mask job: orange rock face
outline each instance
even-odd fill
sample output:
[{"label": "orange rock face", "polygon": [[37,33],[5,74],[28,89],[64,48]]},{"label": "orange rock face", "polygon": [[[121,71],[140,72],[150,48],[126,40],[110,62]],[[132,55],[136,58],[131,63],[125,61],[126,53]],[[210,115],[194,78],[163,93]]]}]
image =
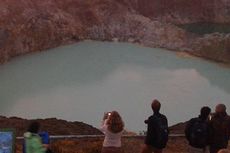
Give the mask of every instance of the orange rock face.
[{"label": "orange rock face", "polygon": [[[176,50],[194,52],[199,51],[195,55],[205,57],[206,53],[200,51],[201,46],[195,47],[194,43],[203,45],[195,40],[201,36],[195,36],[172,24],[173,23],[186,23],[202,21],[215,22],[230,22],[230,3],[225,0],[218,1],[214,0],[206,1],[208,0],[64,0],[66,1],[57,0],[0,0],[0,64],[8,61],[11,57],[55,47],[65,44],[80,41],[86,39],[100,40],[101,41],[106,40],[111,41],[115,39],[121,41],[126,41],[140,43],[147,46],[154,47],[163,47],[172,50]],[[211,55],[212,59],[216,60],[216,55]],[[218,61],[226,62],[226,60],[218,59]],[[224,54],[230,54],[225,49]]]}]

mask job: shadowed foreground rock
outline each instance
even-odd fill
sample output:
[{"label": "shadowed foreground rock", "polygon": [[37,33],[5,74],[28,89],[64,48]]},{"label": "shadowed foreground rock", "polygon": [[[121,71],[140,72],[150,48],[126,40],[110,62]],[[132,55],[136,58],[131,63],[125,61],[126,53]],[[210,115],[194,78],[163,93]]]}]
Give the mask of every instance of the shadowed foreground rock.
[{"label": "shadowed foreground rock", "polygon": [[[51,146],[52,150],[56,153],[101,153],[101,150],[103,139],[99,139],[98,138],[94,139],[90,139],[70,140],[60,140],[53,142]],[[164,153],[188,153],[188,147],[187,142],[184,138],[180,137],[176,138],[170,138],[169,141],[168,145]],[[143,146],[144,139],[142,138],[123,138],[122,142],[123,146],[122,147],[123,153],[140,153]],[[21,153],[21,148],[22,148],[20,144],[18,144],[17,147],[17,153]]]},{"label": "shadowed foreground rock", "polygon": [[[42,130],[49,132],[50,135],[89,135],[102,134],[100,131],[92,126],[86,124],[81,122],[69,122],[67,121],[54,118],[49,118],[51,119],[37,119],[36,122],[37,121],[41,123],[41,131],[44,131]],[[23,134],[27,129],[28,126],[30,122],[35,120],[28,120],[15,117],[8,118],[4,117],[0,117],[0,128],[14,128],[16,131],[16,135],[19,136],[23,136]]]},{"label": "shadowed foreground rock", "polygon": [[[101,151],[103,139],[95,138],[88,139],[68,140],[59,140],[52,143],[51,146],[52,150],[56,153],[101,153]],[[122,149],[123,153],[140,153],[143,146],[144,139],[142,138],[123,138],[122,143],[123,144]],[[166,151],[165,149],[165,153],[187,153],[187,148],[188,148],[186,140],[184,138],[178,137],[180,138],[171,138],[168,145]],[[22,145],[18,143],[17,148],[17,153],[21,153]]]},{"label": "shadowed foreground rock", "polygon": [[[55,142],[52,146],[54,151],[57,153],[101,153],[102,141],[104,140],[100,139],[91,139],[89,140],[62,141],[59,141]],[[123,145],[122,149],[123,153],[140,153],[143,146],[143,141],[145,140],[138,138],[123,138]],[[166,150],[165,153],[187,153],[187,142],[182,138],[171,138],[169,141],[169,145],[168,145]]]},{"label": "shadowed foreground rock", "polygon": [[[59,140],[52,143],[51,146],[52,150],[56,153],[101,153],[101,150],[103,139],[95,138],[91,138],[89,139],[67,140]],[[188,145],[186,140],[182,137],[179,137],[175,138],[170,138],[169,141],[168,145],[164,152],[165,153],[188,153]],[[122,149],[123,153],[140,153],[143,146],[143,142],[144,142],[143,138],[123,138],[122,143],[123,144]],[[17,153],[21,153],[22,145],[18,143],[17,148]]]}]

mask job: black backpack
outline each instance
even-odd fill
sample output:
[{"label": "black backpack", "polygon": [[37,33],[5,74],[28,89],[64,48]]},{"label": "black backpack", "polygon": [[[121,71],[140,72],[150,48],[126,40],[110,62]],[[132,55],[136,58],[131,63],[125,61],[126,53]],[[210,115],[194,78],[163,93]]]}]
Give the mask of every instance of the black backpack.
[{"label": "black backpack", "polygon": [[194,119],[194,121],[191,126],[191,129],[189,139],[190,145],[196,148],[203,148],[207,146],[208,142],[208,126],[207,122],[200,120],[202,119],[196,118],[198,119]]},{"label": "black backpack", "polygon": [[154,140],[155,138],[154,142],[155,140],[156,146],[157,148],[162,149],[166,147],[168,141],[169,133],[168,127],[168,123],[167,119],[163,116],[156,116],[154,117],[155,121],[155,133],[156,131],[155,135]]}]

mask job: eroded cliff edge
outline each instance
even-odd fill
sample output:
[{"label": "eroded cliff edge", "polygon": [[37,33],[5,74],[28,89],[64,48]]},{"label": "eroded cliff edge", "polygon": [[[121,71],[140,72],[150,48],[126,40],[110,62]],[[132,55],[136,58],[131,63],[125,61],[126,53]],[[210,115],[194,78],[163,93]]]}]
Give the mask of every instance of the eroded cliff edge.
[{"label": "eroded cliff edge", "polygon": [[[12,57],[32,52],[40,51],[62,45],[87,39],[98,40],[105,40],[110,41],[117,40],[127,42],[139,43],[146,46],[167,48],[168,49],[178,51],[185,51],[195,55],[221,62],[230,63],[230,35],[217,33],[213,34],[209,34],[202,36],[187,32],[174,24],[199,22],[202,21],[220,23],[226,23],[230,22],[230,2],[222,0],[217,3],[216,0],[206,1],[208,0],[200,0],[195,3],[190,0],[183,0],[175,1],[165,0],[161,1],[157,0],[69,0],[58,0],[2,0],[0,3],[0,62],[3,63],[7,61]],[[153,8],[157,9],[154,13]]]}]

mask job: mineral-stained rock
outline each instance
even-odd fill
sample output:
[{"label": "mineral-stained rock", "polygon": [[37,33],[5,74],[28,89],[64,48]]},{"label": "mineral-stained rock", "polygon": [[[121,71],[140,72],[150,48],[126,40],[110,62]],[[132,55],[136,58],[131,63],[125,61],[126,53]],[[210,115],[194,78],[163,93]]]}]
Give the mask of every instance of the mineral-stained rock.
[{"label": "mineral-stained rock", "polygon": [[6,30],[2,29],[0,29],[0,47],[2,47],[5,43],[7,40],[9,36],[8,32]]},{"label": "mineral-stained rock", "polygon": [[230,22],[230,1],[226,0],[138,0],[137,3],[138,7],[137,10],[142,14],[153,19],[157,19],[162,21],[171,22],[179,24],[184,23],[205,22],[219,22],[223,23]]},{"label": "mineral-stained rock", "polygon": [[[7,40],[9,37],[9,35],[7,31],[3,29],[0,29],[0,48],[4,48],[5,44],[6,44]],[[7,58],[7,54],[5,50],[2,50],[0,54],[0,63],[3,63],[5,58],[6,60]]]},{"label": "mineral-stained rock", "polygon": [[197,51],[195,52],[191,52],[194,54],[201,57],[205,57],[205,58],[222,62],[226,62],[226,63],[230,61],[230,34],[224,34],[215,33],[211,34],[208,34],[203,37],[196,40],[192,46],[195,48],[193,49]]},{"label": "mineral-stained rock", "polygon": [[[204,46],[200,43],[195,43],[199,40],[205,41],[206,37],[195,36],[172,24],[179,23],[187,23],[200,21],[217,22],[230,22],[230,2],[223,0],[219,1],[215,0],[206,1],[208,0],[92,0],[40,0],[1,0],[0,3],[0,63],[7,61],[12,57],[37,51],[41,51],[50,48],[86,39],[101,40],[107,40],[111,41],[115,39],[121,41],[140,43],[147,46],[154,47],[162,47],[173,50],[185,51],[189,51],[195,54],[197,50],[200,56],[207,57],[198,49],[202,47],[194,47],[194,44]],[[222,59],[213,54],[211,59],[229,63],[230,59]],[[226,52],[228,56],[230,52]]]}]

